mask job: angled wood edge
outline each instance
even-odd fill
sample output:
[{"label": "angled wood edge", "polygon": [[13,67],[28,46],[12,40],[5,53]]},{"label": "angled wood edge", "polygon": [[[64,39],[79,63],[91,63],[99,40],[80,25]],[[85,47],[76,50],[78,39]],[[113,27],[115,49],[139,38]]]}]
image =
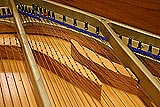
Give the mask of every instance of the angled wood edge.
[{"label": "angled wood edge", "polygon": [[[104,18],[96,15],[73,8],[68,6],[57,3],[52,1],[44,0],[40,1],[36,0],[32,0],[28,1],[22,1],[20,2],[27,5],[31,5],[31,3],[35,3],[41,6],[54,11],[60,14],[65,14],[69,17],[76,18],[79,20],[86,22],[86,21],[90,23],[93,26],[97,26],[97,25],[101,27],[101,31],[104,36],[106,37],[113,48],[115,53],[127,67],[129,67],[139,79],[139,83],[140,85],[157,106],[160,106],[159,97],[160,99],[160,84],[153,76],[149,71],[143,64],[134,54],[117,36],[117,35],[113,29],[109,26],[110,20]],[[145,37],[143,38],[148,38],[146,37]]]},{"label": "angled wood edge", "polygon": [[142,87],[147,94],[153,101],[156,105],[160,106],[159,97],[160,99],[160,84],[153,76],[150,72],[143,64],[134,54],[120,39],[116,36],[116,34],[110,26],[104,22],[103,22],[105,27],[106,27],[107,32],[105,31],[104,30],[105,34],[108,33],[110,34],[108,35],[107,36],[108,40],[112,47],[113,47],[114,51],[119,58],[121,59],[124,64],[132,70],[137,77],[138,77],[140,86]]},{"label": "angled wood edge", "polygon": [[27,37],[21,22],[20,17],[17,11],[16,4],[15,6],[14,0],[10,0],[9,2],[13,13],[14,14],[14,18],[17,31],[18,35],[18,39],[20,40],[20,43],[22,47],[23,52],[25,57],[25,61],[27,68],[32,84],[34,88],[33,90],[34,94],[38,107],[51,107],[51,104],[46,91],[39,71],[33,55],[32,52],[32,51],[28,43]]}]

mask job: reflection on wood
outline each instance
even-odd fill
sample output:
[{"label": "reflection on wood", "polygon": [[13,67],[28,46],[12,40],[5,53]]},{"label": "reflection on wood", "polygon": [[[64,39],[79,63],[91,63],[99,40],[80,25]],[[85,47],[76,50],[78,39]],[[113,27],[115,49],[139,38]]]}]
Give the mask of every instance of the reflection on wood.
[{"label": "reflection on wood", "polygon": [[15,33],[16,31],[14,27],[10,25],[4,23],[0,23],[0,31],[1,35],[2,33],[6,34],[11,33]]},{"label": "reflection on wood", "polygon": [[160,17],[159,19],[160,13],[160,1],[158,0],[151,0],[153,1],[147,0],[52,0],[63,4],[78,8],[82,10],[90,12],[94,14],[108,18],[116,21],[124,23],[128,25],[131,25],[144,30],[152,32],[156,34],[160,34]]},{"label": "reflection on wood", "polygon": [[159,63],[155,61],[151,61],[150,59],[143,57],[141,57],[141,60],[146,66],[151,72],[152,70],[152,74],[155,76],[156,76],[160,78],[160,70],[159,72],[160,68],[160,64]]},{"label": "reflection on wood", "polygon": [[[25,26],[24,27],[27,34],[31,34],[46,35],[52,36],[60,38],[65,39],[67,38],[70,42],[71,39],[76,40],[80,44],[90,49],[91,50],[93,50],[104,57],[109,59],[114,62],[119,63],[120,63],[119,61],[111,51],[112,50],[108,48],[98,41],[97,40],[93,40],[93,38],[85,37],[87,39],[88,41],[88,43],[83,42],[84,38],[84,37],[82,37],[83,36],[79,34],[74,32],[74,35],[73,32],[60,28],[56,27],[52,27],[47,25],[45,27],[40,25],[36,25],[32,26],[27,25]],[[142,61],[147,68],[149,69],[154,76],[158,76],[160,75],[156,68],[159,66],[153,66],[155,65],[159,65],[159,63],[158,62],[150,61],[149,60],[149,59],[141,57],[142,56],[136,55],[142,59],[140,60],[145,60],[143,61]],[[3,28],[1,29],[0,29],[0,33],[14,33],[16,32],[14,28],[8,25],[4,24],[0,24],[0,28]],[[63,37],[64,34],[67,37],[65,38]],[[93,41],[95,41],[99,44],[98,45],[94,43],[96,42]],[[54,32],[58,32],[59,33],[58,35]]]},{"label": "reflection on wood", "polygon": [[[77,51],[78,47],[75,47],[73,44],[71,48],[72,52],[72,56],[75,60],[83,65],[85,65],[87,68],[92,70],[98,77],[102,82],[108,85],[112,85],[110,86],[115,87],[124,91],[129,92],[133,94],[137,94],[137,95],[145,97],[140,90],[140,89],[137,88],[137,82],[133,79],[129,77],[116,73],[107,68],[105,68],[94,62],[93,62],[90,60],[86,58],[79,52]],[[94,67],[96,66],[97,68]]]},{"label": "reflection on wood", "polygon": [[[101,92],[101,86],[98,84],[97,84],[81,75],[75,71],[74,71],[68,67],[51,58],[46,55],[43,54],[36,51],[34,53],[35,59],[38,65],[39,65],[50,71],[51,71],[55,74],[67,81],[71,83],[72,85],[76,86],[81,89],[87,93],[91,96],[98,100],[100,100]],[[41,57],[41,61],[39,60]],[[47,65],[47,66],[44,65],[48,64]]]},{"label": "reflection on wood", "polygon": [[[0,89],[1,89],[0,94],[0,106],[3,107],[18,107],[23,106],[28,107],[32,106],[33,107],[37,107],[37,106],[33,93],[32,88],[32,84],[31,84],[27,75],[27,71],[25,69],[25,65],[23,60],[19,60],[19,58],[21,59],[19,55],[18,51],[15,50],[15,46],[14,48],[11,52],[10,49],[12,48],[5,49],[4,45],[3,47],[0,47],[0,80],[1,84]],[[16,56],[19,56],[17,59]],[[15,53],[15,57],[14,55]],[[11,59],[13,60],[10,60]]]},{"label": "reflection on wood", "polygon": [[[26,32],[26,33],[31,34],[46,35],[57,37],[63,39],[71,41],[69,40],[73,39],[76,40],[80,44],[90,49],[90,50],[94,50],[98,53],[105,57],[108,56],[109,59],[114,62],[119,63],[120,63],[118,59],[115,56],[110,50],[110,49],[100,42],[96,40],[95,40],[92,38],[86,36],[85,38],[82,36],[85,36],[78,33],[73,32],[65,29],[63,29],[59,27],[50,26],[46,25],[44,28],[44,26],[36,25],[33,26],[26,26],[24,27]],[[83,41],[87,40],[87,43]],[[96,44],[97,42],[98,44],[98,45]],[[35,30],[30,30],[33,29]],[[64,37],[65,35],[65,39]]]},{"label": "reflection on wood", "polygon": [[[46,89],[50,99],[53,106],[77,106],[81,107],[83,106],[87,107],[89,106],[93,107],[110,106],[147,106],[153,106],[150,100],[143,92],[140,87],[138,87],[137,79],[131,77],[123,66],[113,53],[113,52],[110,48],[98,41],[92,38],[57,27],[49,26],[45,27],[34,25],[35,26],[28,25],[24,27],[28,34],[27,37],[37,63]],[[15,41],[15,34],[2,34],[0,39],[1,43],[0,50],[2,60],[17,61],[23,61],[24,59],[19,43],[17,45]],[[104,65],[97,61],[95,56],[89,56],[91,59],[87,58],[83,53],[84,50],[90,55],[93,53],[98,55],[100,60],[104,61]],[[113,63],[119,72],[116,71],[114,67],[111,67],[112,63]],[[76,49],[78,45],[72,41],[76,41],[81,47]],[[6,30],[2,30],[1,33],[6,32]],[[81,49],[80,48],[84,48],[83,51],[78,51]],[[35,28],[37,30],[31,30]],[[12,33],[15,31],[13,29]],[[7,28],[10,29],[10,27]]]},{"label": "reflection on wood", "polygon": [[[57,61],[42,53],[38,52],[34,50],[34,56],[36,61],[39,66],[43,67],[49,71],[51,71],[55,74],[69,82],[71,82],[72,85],[74,85],[83,90],[87,93],[95,98],[95,99],[100,100],[101,92],[101,86],[86,78],[75,71],[74,71],[68,67],[62,64]],[[0,46],[0,51],[1,57],[2,59],[17,60],[24,60],[24,59],[21,48],[20,48],[16,46],[2,46],[4,45]]]},{"label": "reflection on wood", "polygon": [[[68,30],[57,27],[51,26],[46,25],[45,27],[40,25],[37,25],[31,26],[28,25],[24,27],[26,32],[26,33],[30,34],[47,35],[56,37],[61,38],[66,40],[66,39],[70,41],[71,39],[75,40],[81,45],[86,47],[91,50],[93,50],[104,57],[116,63],[121,64],[119,60],[116,57],[109,47],[106,46],[100,42],[96,40],[95,40],[92,38],[86,36],[85,38],[83,37],[84,35],[79,34],[74,32],[74,34],[72,31],[68,31]],[[155,66],[151,66],[154,65],[153,62],[156,65],[159,65],[159,63],[157,62],[154,62],[148,60],[146,64],[145,62],[144,64],[149,70],[150,68],[150,71],[154,76],[159,76],[159,72],[157,72],[153,70],[152,71],[151,69],[155,69],[157,67]],[[143,59],[145,60],[144,58],[138,55],[138,57],[140,57],[143,61]],[[87,40],[87,43],[83,41]],[[65,36],[67,38],[64,38],[64,34]],[[35,29],[33,30],[30,29]]]}]

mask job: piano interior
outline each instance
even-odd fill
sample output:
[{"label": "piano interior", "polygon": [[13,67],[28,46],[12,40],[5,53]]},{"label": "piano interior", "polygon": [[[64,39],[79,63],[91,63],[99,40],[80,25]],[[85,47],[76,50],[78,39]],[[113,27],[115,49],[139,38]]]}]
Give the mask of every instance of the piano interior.
[{"label": "piano interior", "polygon": [[[3,1],[0,2],[0,107],[110,107],[114,106],[119,107],[156,107],[160,106],[160,43],[160,36],[143,30],[108,19],[104,17],[95,15],[57,2],[46,0],[39,1],[37,0],[24,1],[20,0],[13,0]],[[138,37],[134,35],[139,35]]]}]

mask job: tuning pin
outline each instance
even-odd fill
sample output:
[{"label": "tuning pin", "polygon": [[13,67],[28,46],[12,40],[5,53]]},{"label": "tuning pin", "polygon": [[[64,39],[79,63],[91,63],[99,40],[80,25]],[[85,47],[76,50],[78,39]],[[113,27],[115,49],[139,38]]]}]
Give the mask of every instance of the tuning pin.
[{"label": "tuning pin", "polygon": [[28,11],[28,13],[31,13],[31,8],[29,6]]},{"label": "tuning pin", "polygon": [[137,49],[142,49],[142,41],[139,41]]},{"label": "tuning pin", "polygon": [[119,37],[122,41],[122,34],[120,34]]},{"label": "tuning pin", "polygon": [[128,46],[132,46],[132,38],[129,38],[128,42]]},{"label": "tuning pin", "polygon": [[66,15],[63,15],[63,21],[66,22]]},{"label": "tuning pin", "polygon": [[55,19],[55,15],[53,11],[52,12],[52,18]]},{"label": "tuning pin", "polygon": [[160,56],[160,48],[159,51],[158,56]]},{"label": "tuning pin", "polygon": [[48,17],[51,17],[50,10],[48,10]]},{"label": "tuning pin", "polygon": [[77,19],[75,18],[72,20],[74,21],[73,24],[75,26],[77,26]]},{"label": "tuning pin", "polygon": [[39,10],[42,15],[42,7],[39,7]]},{"label": "tuning pin", "polygon": [[85,26],[84,29],[87,30],[88,30],[88,22],[85,22]]},{"label": "tuning pin", "polygon": [[46,8],[43,8],[43,13],[46,13]]},{"label": "tuning pin", "polygon": [[28,8],[29,7],[25,6],[25,11],[28,12]]},{"label": "tuning pin", "polygon": [[35,10],[38,11],[38,5],[35,5]]},{"label": "tuning pin", "polygon": [[11,14],[10,8],[7,8],[7,14]]},{"label": "tuning pin", "polygon": [[32,10],[36,9],[35,8],[35,4],[33,2],[32,4]]},{"label": "tuning pin", "polygon": [[150,44],[148,49],[148,53],[149,51],[151,54],[152,50],[152,45]]},{"label": "tuning pin", "polygon": [[2,8],[2,11],[3,15],[7,15],[6,14],[5,8]]},{"label": "tuning pin", "polygon": [[21,8],[23,12],[24,10],[24,5],[21,5]]},{"label": "tuning pin", "polygon": [[18,10],[21,10],[21,5],[22,4],[18,3]]},{"label": "tuning pin", "polygon": [[35,13],[33,8],[31,14],[33,14],[34,16]]},{"label": "tuning pin", "polygon": [[97,26],[96,29],[96,34],[99,34],[100,30],[99,26]]}]

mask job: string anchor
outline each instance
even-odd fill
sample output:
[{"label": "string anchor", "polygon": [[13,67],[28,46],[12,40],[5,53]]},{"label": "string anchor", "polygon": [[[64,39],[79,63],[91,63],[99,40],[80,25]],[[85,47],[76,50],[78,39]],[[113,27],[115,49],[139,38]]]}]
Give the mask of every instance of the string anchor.
[{"label": "string anchor", "polygon": [[7,14],[11,14],[10,8],[7,8]]},{"label": "string anchor", "polygon": [[100,33],[100,29],[98,25],[96,28],[96,34],[99,34]]},{"label": "string anchor", "polygon": [[42,7],[39,7],[40,14],[42,14]]},{"label": "string anchor", "polygon": [[7,15],[6,14],[5,8],[2,8],[2,11],[3,15]]},{"label": "string anchor", "polygon": [[88,22],[85,22],[85,26],[84,29],[87,30],[88,30]]},{"label": "string anchor", "polygon": [[122,41],[122,34],[120,34],[119,37]]},{"label": "string anchor", "polygon": [[21,8],[23,12],[24,10],[24,5],[21,5]]},{"label": "string anchor", "polygon": [[50,10],[48,10],[48,17],[51,17]]},{"label": "string anchor", "polygon": [[128,46],[132,46],[132,38],[129,38],[128,42]]},{"label": "string anchor", "polygon": [[35,12],[34,14],[34,10],[33,8],[31,14],[33,14],[34,16]]},{"label": "string anchor", "polygon": [[28,8],[29,7],[25,6],[25,11],[28,12]]},{"label": "string anchor", "polygon": [[38,11],[38,5],[35,5],[35,10]]},{"label": "string anchor", "polygon": [[73,24],[75,26],[77,26],[77,19],[75,18],[72,20],[74,21]]},{"label": "string anchor", "polygon": [[55,15],[53,10],[52,13],[52,18],[55,19]]},{"label": "string anchor", "polygon": [[140,49],[141,51],[142,47],[142,41],[139,41],[137,49]]},{"label": "string anchor", "polygon": [[29,6],[28,11],[28,13],[31,13],[31,8]]},{"label": "string anchor", "polygon": [[152,53],[152,45],[150,43],[148,50],[149,53]]},{"label": "string anchor", "polygon": [[46,12],[46,8],[43,8],[43,14],[47,13]]},{"label": "string anchor", "polygon": [[22,4],[18,3],[18,10],[21,10],[21,5]]},{"label": "string anchor", "polygon": [[66,22],[66,15],[63,15],[63,22]]}]

